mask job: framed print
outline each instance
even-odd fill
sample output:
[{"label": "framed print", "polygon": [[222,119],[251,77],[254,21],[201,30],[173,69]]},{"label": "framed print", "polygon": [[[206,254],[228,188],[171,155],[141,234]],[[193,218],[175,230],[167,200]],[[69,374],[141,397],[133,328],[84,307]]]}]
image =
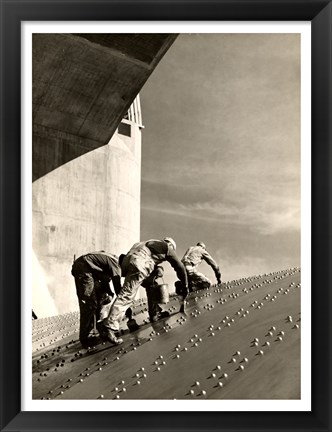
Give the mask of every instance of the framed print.
[{"label": "framed print", "polygon": [[227,2],[89,2],[27,2],[2,1],[2,117],[1,310],[1,430],[260,430],[331,430],[329,403],[331,392],[329,355],[330,345],[330,271],[331,19],[331,1]]}]

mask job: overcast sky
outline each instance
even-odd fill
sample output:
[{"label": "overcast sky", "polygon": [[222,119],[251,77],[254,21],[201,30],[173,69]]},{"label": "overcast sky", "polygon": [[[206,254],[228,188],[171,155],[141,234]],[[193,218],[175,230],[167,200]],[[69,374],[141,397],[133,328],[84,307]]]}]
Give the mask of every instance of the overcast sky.
[{"label": "overcast sky", "polygon": [[[295,34],[182,34],[177,39],[155,70],[140,93],[144,126],[142,146],[141,240],[172,236],[177,242],[177,252],[180,259],[188,247],[202,241],[207,245],[207,249],[219,264],[225,281],[300,265],[300,36]],[[171,267],[165,264],[167,282],[175,281]],[[212,270],[204,264],[199,268],[215,281]]]}]

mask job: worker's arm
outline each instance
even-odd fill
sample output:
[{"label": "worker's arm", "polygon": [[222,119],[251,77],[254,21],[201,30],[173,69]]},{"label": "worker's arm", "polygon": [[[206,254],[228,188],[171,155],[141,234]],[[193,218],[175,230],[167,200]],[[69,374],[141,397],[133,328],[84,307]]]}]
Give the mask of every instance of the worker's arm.
[{"label": "worker's arm", "polygon": [[117,264],[113,264],[111,267],[111,278],[113,285],[114,290],[116,294],[117,295],[118,295],[122,287],[121,284],[121,269],[119,265]]},{"label": "worker's arm", "polygon": [[182,283],[186,290],[188,290],[188,282],[186,270],[184,266],[175,253],[173,249],[169,248],[168,255],[167,253],[166,259],[171,265],[175,271],[178,277]]},{"label": "worker's arm", "polygon": [[113,294],[110,285],[110,279],[108,275],[106,275],[102,274],[100,277],[100,288],[103,293],[113,296]]},{"label": "worker's arm", "polygon": [[112,279],[113,287],[116,295],[119,295],[119,293],[122,287],[121,286],[121,277],[119,275],[115,275],[110,279]]},{"label": "worker's arm", "polygon": [[202,255],[202,256],[205,262],[211,266],[215,273],[216,278],[219,285],[221,282],[221,273],[218,265],[207,251],[203,251],[205,252]]}]

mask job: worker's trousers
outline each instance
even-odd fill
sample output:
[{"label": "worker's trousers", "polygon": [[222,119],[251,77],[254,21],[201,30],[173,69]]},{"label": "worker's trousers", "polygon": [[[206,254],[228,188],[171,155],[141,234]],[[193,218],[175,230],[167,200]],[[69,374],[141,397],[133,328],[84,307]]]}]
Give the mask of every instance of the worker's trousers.
[{"label": "worker's trousers", "polygon": [[112,297],[100,290],[100,283],[94,279],[90,272],[75,277],[75,281],[80,311],[80,321],[79,338],[82,343],[86,342],[89,335],[94,326],[94,320],[96,316],[96,321],[100,321],[107,317],[111,306]]},{"label": "worker's trousers", "polygon": [[80,315],[80,322],[79,337],[80,341],[84,343],[87,339],[91,330],[92,330],[94,323],[94,315],[97,309],[97,302],[96,293],[94,287],[94,279],[91,273],[86,273],[75,276],[75,282],[78,299],[79,303]]},{"label": "worker's trousers", "polygon": [[196,268],[186,265],[185,267],[187,272],[188,280],[189,292],[194,291],[201,289],[206,289],[210,287],[211,286],[211,282],[204,274],[197,272]]},{"label": "worker's trousers", "polygon": [[153,290],[156,289],[154,286],[146,286],[146,293],[147,297],[148,309],[149,318],[151,319],[157,316],[162,310],[158,303],[155,302],[154,298],[154,294]]},{"label": "worker's trousers", "polygon": [[135,267],[129,264],[122,289],[120,291],[110,310],[108,317],[104,321],[105,328],[106,327],[116,331],[119,330],[119,326],[120,322],[123,318],[127,309],[131,306],[134,300],[137,293],[138,289],[148,275],[147,272],[140,271]]}]

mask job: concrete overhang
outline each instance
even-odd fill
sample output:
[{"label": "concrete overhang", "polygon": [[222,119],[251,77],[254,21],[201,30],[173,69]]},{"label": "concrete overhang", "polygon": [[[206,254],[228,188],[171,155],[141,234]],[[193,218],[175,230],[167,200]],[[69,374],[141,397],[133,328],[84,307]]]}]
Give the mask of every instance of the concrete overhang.
[{"label": "concrete overhang", "polygon": [[178,34],[33,34],[33,181],[75,158],[108,143],[124,115],[150,75],[176,38]]}]

